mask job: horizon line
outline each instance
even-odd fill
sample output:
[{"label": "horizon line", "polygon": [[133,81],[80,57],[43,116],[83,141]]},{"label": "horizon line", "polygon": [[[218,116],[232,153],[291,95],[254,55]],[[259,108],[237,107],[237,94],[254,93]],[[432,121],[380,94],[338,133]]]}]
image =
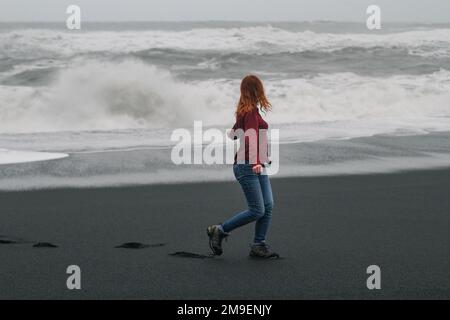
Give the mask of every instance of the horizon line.
[{"label": "horizon line", "polygon": [[[235,22],[242,23],[312,23],[365,23],[366,20],[329,20],[325,19],[309,20],[238,20],[216,19],[211,19],[207,20],[85,20],[81,23],[194,23],[217,22],[222,22],[231,23]],[[67,21],[65,20],[20,20],[0,21],[0,24],[11,23],[64,23]],[[410,21],[386,20],[382,23],[397,23],[420,24],[450,24],[450,21],[434,21],[430,22],[420,21]]]}]

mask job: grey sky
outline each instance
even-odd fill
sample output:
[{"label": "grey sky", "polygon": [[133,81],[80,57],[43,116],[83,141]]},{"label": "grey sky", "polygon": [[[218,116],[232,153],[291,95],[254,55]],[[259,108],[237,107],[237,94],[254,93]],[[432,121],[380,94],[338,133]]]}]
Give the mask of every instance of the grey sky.
[{"label": "grey sky", "polygon": [[0,21],[66,21],[65,8],[70,4],[75,4],[80,6],[82,10],[82,20],[87,21],[114,21],[199,20],[287,21],[335,20],[340,21],[365,21],[366,17],[365,10],[369,4],[377,4],[382,8],[382,21],[411,22],[450,22],[450,0],[445,0],[0,0]]}]

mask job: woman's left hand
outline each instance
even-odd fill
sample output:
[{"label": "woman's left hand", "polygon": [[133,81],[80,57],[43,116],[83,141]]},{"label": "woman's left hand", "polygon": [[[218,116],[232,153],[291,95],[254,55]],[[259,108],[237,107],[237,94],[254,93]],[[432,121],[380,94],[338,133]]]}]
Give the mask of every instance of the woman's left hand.
[{"label": "woman's left hand", "polygon": [[252,169],[255,174],[261,174],[263,170],[263,169],[262,165],[259,164],[254,166],[253,167]]}]

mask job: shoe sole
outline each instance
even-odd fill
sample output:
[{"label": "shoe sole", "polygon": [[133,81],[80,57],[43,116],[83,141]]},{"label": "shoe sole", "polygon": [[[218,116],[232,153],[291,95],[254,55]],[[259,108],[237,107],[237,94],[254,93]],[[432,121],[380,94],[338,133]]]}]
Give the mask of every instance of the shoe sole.
[{"label": "shoe sole", "polygon": [[280,259],[280,256],[278,254],[271,256],[268,257],[256,255],[253,254],[249,254],[249,257],[253,259],[265,260],[276,259]]},{"label": "shoe sole", "polygon": [[213,254],[218,256],[222,255],[223,251],[221,250],[219,251],[213,247],[212,242],[211,240],[213,231],[210,229],[213,227],[208,227],[206,231],[209,238],[209,245],[213,253]]}]

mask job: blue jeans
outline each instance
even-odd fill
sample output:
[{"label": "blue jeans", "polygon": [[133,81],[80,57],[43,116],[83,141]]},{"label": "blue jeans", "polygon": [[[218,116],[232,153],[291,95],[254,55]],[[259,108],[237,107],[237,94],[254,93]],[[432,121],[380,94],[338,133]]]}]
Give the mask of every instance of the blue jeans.
[{"label": "blue jeans", "polygon": [[264,174],[258,175],[253,172],[251,164],[235,164],[233,167],[235,177],[240,184],[245,195],[248,206],[248,210],[242,212],[236,215],[222,224],[223,230],[228,233],[237,228],[252,222],[256,220],[255,229],[254,243],[264,243],[266,239],[266,235],[268,231],[272,216],[273,202],[273,198],[272,191],[268,175]]}]

